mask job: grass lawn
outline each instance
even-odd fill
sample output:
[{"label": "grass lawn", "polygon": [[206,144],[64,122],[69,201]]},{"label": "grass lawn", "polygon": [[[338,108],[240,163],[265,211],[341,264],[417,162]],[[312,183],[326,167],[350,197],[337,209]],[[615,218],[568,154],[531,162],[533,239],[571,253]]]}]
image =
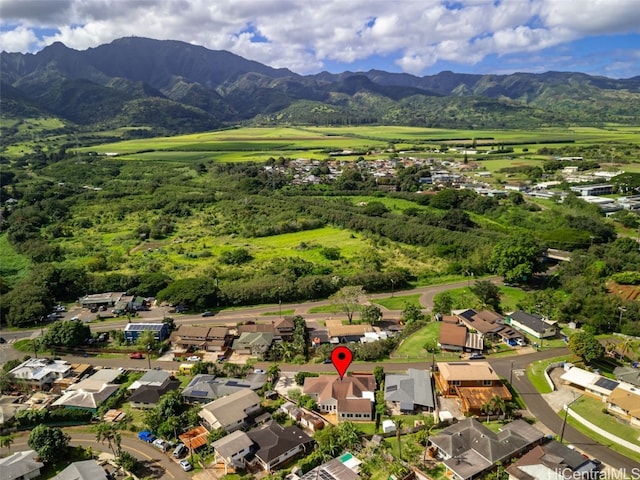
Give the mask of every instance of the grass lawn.
[{"label": "grass lawn", "polygon": [[372,302],[391,310],[403,310],[406,304],[413,304],[418,306],[421,308],[425,308],[421,304],[419,300],[421,294],[416,294],[412,295],[396,296],[380,299],[376,299]]},{"label": "grass lawn", "polygon": [[326,305],[322,306],[319,306],[310,308],[307,312],[311,314],[316,313],[331,313],[335,314],[339,313],[343,313],[343,309],[340,306],[336,305]]},{"label": "grass lawn", "polygon": [[424,347],[428,344],[437,344],[440,332],[441,322],[430,322],[430,323],[404,340],[393,355],[402,358],[426,358],[427,353]]},{"label": "grass lawn", "polygon": [[567,362],[574,362],[578,361],[578,356],[570,355],[563,356],[537,361],[529,365],[526,371],[528,379],[529,379],[539,393],[551,393],[552,390],[544,376],[545,369],[552,363],[564,361]]},{"label": "grass lawn", "polygon": [[261,315],[266,316],[271,316],[288,315],[292,315],[295,313],[295,309],[285,309],[287,310],[265,312]]},{"label": "grass lawn", "polygon": [[[469,287],[463,287],[445,291],[453,298],[453,309],[468,308],[473,308],[482,309],[483,307],[478,298],[471,292]],[[512,287],[498,286],[501,300],[500,301],[503,311],[513,311],[517,309],[517,304],[527,297],[527,292],[519,288]],[[434,296],[437,299],[440,294]]]}]

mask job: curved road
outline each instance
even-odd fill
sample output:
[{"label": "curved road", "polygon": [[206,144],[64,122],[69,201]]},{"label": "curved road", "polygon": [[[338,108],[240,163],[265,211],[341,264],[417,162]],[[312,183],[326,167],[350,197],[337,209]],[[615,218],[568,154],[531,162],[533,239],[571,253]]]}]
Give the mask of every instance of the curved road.
[{"label": "curved road", "polygon": [[[177,463],[172,460],[170,456],[159,451],[149,444],[137,439],[137,438],[122,431],[121,444],[122,448],[130,453],[140,461],[141,467],[143,473],[140,477],[149,478],[156,478],[164,480],[169,480],[190,479],[189,475],[181,469]],[[70,444],[74,446],[89,446],[95,451],[99,451],[111,453],[110,449],[106,443],[97,442],[94,434],[65,430],[70,433],[71,439]],[[11,452],[5,448],[0,450],[3,456],[14,451],[26,450],[28,447],[27,443],[28,433],[24,432],[15,438],[15,442],[11,446]]]}]

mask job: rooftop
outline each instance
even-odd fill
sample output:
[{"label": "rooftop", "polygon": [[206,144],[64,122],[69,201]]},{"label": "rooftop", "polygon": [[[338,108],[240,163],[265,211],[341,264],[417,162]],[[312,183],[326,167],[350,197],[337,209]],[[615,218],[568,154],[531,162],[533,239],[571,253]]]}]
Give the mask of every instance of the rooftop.
[{"label": "rooftop", "polygon": [[460,381],[499,380],[500,378],[488,362],[474,361],[472,362],[438,362],[437,364],[441,377],[448,381],[456,380]]}]

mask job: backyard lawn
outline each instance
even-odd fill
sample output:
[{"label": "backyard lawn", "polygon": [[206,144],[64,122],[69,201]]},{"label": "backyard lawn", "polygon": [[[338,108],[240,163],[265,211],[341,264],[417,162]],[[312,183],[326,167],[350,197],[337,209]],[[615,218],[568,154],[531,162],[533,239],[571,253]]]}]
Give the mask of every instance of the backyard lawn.
[{"label": "backyard lawn", "polygon": [[405,339],[394,353],[394,355],[403,358],[427,358],[427,352],[425,349],[425,345],[437,345],[439,336],[441,323],[439,322],[430,322],[430,323],[412,335]]}]

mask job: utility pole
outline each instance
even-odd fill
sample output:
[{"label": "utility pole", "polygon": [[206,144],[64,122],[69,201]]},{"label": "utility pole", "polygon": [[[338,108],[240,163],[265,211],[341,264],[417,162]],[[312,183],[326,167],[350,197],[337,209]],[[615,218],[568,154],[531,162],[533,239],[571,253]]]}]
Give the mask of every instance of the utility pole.
[{"label": "utility pole", "polygon": [[570,408],[572,404],[573,404],[583,396],[585,394],[582,394],[577,397],[574,398],[574,400],[564,406],[565,412],[565,413],[561,430],[560,438],[559,442],[562,443],[563,441],[565,428],[566,426],[569,408]]}]

